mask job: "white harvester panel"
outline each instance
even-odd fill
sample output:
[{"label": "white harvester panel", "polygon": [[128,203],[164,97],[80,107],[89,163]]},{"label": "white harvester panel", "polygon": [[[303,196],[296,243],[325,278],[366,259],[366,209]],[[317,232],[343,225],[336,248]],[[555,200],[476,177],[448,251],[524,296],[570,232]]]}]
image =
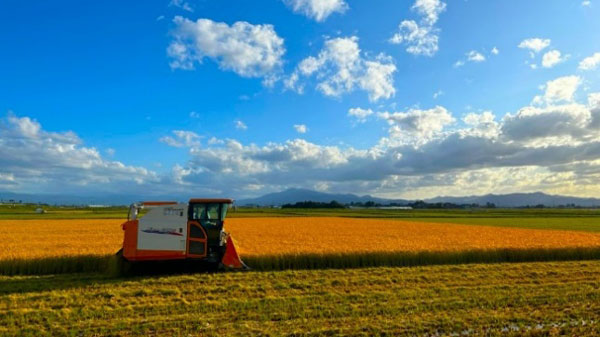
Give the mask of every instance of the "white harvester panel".
[{"label": "white harvester panel", "polygon": [[187,220],[188,204],[178,204],[176,205],[162,206],[153,208],[139,220],[137,250],[181,251],[186,251],[187,227]]}]

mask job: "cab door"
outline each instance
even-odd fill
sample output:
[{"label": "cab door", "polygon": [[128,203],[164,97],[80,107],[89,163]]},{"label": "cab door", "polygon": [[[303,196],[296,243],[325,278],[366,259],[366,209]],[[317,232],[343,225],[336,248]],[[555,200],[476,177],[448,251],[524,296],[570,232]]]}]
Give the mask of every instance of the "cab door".
[{"label": "cab door", "polygon": [[208,247],[207,236],[206,232],[202,226],[198,221],[194,220],[188,220],[188,235],[187,248],[186,253],[188,257],[195,258],[203,258],[207,256],[207,251]]},{"label": "cab door", "polygon": [[[200,203],[190,203],[189,208],[189,215],[190,229],[189,242],[188,246],[190,247],[188,254],[194,254],[190,257],[200,257],[197,253],[203,248],[205,257],[218,262],[224,251],[224,247],[222,244],[222,237],[223,223],[222,218],[223,204],[216,202],[202,202]],[[196,233],[191,233],[193,229]],[[198,230],[202,230],[201,234]]]},{"label": "cab door", "polygon": [[199,221],[202,227],[207,235],[208,247],[209,253],[213,251],[216,252],[221,242],[221,235],[223,228],[223,222],[221,218],[221,209],[222,205],[218,203],[207,203],[203,213],[202,213]]}]

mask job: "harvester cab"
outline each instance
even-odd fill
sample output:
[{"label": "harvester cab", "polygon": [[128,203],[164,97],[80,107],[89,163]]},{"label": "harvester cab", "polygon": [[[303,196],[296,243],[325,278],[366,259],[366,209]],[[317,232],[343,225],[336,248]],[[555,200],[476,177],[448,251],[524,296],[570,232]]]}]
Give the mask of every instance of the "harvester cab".
[{"label": "harvester cab", "polygon": [[[123,246],[118,254],[124,260],[128,262],[178,260],[198,261],[213,266],[219,266],[224,268],[243,269],[247,268],[241,260],[231,237],[224,229],[224,224],[228,209],[233,201],[229,199],[191,199],[189,203],[165,202],[158,201],[135,203],[130,206],[127,222],[123,223],[124,237]],[[140,217],[141,210],[150,209],[146,214]]]}]

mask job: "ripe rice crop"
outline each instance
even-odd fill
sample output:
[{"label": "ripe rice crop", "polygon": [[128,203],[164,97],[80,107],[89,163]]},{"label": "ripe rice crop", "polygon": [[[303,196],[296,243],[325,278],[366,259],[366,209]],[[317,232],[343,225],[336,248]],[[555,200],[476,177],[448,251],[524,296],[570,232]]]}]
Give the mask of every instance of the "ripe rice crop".
[{"label": "ripe rice crop", "polygon": [[40,219],[38,220],[0,220],[0,241],[2,245],[0,252],[0,274],[38,274],[91,271],[97,271],[106,269],[112,255],[121,247],[123,232],[119,225],[124,221],[119,219],[110,220],[102,219]]},{"label": "ripe rice crop", "polygon": [[544,249],[557,248],[600,247],[600,235],[586,232],[540,230],[434,223],[372,219],[317,217],[296,217],[292,218],[234,218],[226,221],[227,230],[233,235],[242,253],[247,256],[286,254],[319,254],[342,253],[387,252],[452,251],[502,249]]},{"label": "ripe rice crop", "polygon": [[[481,262],[571,260],[600,258],[600,234],[584,232],[493,227],[389,220],[324,217],[297,217],[293,218],[234,218],[226,220],[226,228],[233,236],[242,257],[249,266],[255,269],[326,268],[358,267],[383,265],[394,266]],[[3,248],[0,252],[0,274],[38,274],[63,272],[96,271],[106,269],[115,253],[121,246],[123,234],[120,225],[123,221],[118,219],[105,220],[87,219],[54,220],[0,220],[0,238]]]},{"label": "ripe rice crop", "polygon": [[0,238],[3,248],[0,252],[0,260],[13,259],[28,259],[71,256],[113,254],[120,249],[123,238],[123,232],[120,226],[124,221],[120,219],[42,219],[38,220],[0,220]]}]

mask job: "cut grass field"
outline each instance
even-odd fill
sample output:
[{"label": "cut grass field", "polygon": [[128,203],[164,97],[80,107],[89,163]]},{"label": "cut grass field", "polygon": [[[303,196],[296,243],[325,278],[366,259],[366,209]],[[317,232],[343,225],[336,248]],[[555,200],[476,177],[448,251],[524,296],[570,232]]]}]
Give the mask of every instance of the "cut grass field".
[{"label": "cut grass field", "polygon": [[449,336],[597,336],[600,332],[600,261],[586,262],[530,263],[479,265],[435,266],[407,268],[379,268],[202,274],[121,279],[95,274],[0,277],[0,335],[7,336],[197,336],[245,336],[249,335],[292,336],[340,335]]},{"label": "cut grass field", "polygon": [[[600,259],[600,234],[581,231],[555,231],[515,228],[505,228],[379,219],[338,218],[334,217],[269,217],[265,218],[234,218],[226,220],[226,228],[234,237],[242,257],[251,268],[263,270],[361,267],[374,266],[401,266],[458,263]],[[0,235],[4,248],[0,253],[0,274],[39,274],[65,272],[100,271],[108,268],[115,252],[121,247],[123,233],[120,227],[122,221],[117,219],[45,219],[41,220],[0,220]]]}]

